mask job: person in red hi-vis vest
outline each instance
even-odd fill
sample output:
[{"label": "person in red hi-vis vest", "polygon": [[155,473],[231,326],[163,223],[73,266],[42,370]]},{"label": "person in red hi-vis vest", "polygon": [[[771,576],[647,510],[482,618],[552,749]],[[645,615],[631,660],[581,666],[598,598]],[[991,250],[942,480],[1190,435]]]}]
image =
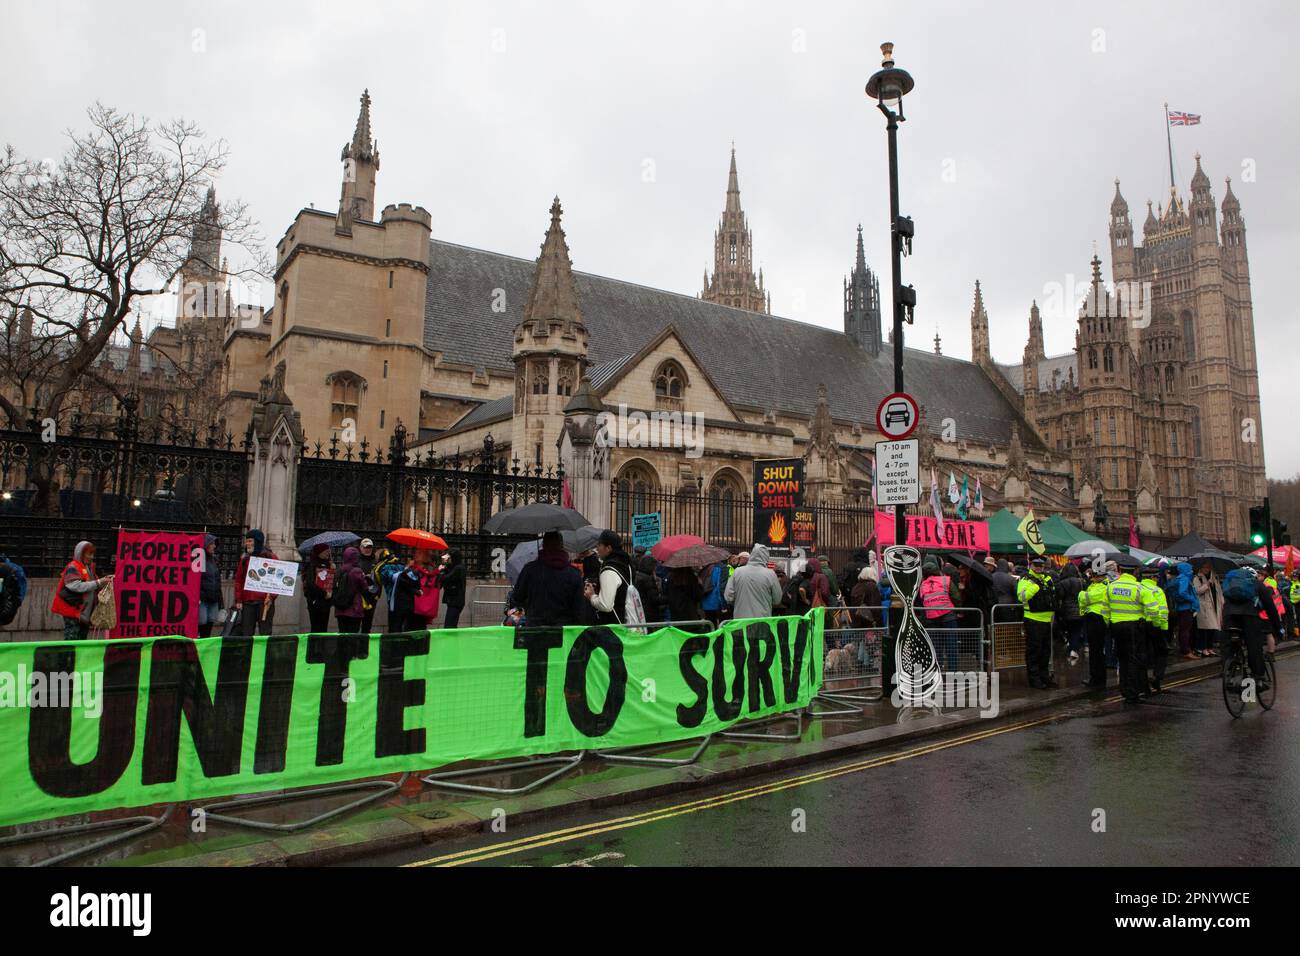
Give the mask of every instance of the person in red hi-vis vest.
[{"label": "person in red hi-vis vest", "polygon": [[65,568],[61,576],[60,584],[54,595],[50,611],[64,618],[64,640],[85,640],[89,630],[90,617],[96,603],[98,590],[112,580],[112,575],[97,577],[94,565],[95,547],[93,543],[83,540],[76,545],[72,561]]}]

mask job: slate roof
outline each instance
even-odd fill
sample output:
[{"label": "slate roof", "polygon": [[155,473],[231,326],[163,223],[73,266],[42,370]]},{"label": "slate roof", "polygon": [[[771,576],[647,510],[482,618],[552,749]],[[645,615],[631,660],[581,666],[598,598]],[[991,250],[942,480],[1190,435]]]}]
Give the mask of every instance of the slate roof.
[{"label": "slate roof", "polygon": [[[1074,351],[1056,356],[1049,356],[1041,360],[1038,365],[1039,387],[1040,392],[1053,390],[1054,380],[1063,387],[1069,382],[1069,371],[1073,369],[1075,382],[1079,382],[1079,373],[1077,363],[1077,355]],[[1018,393],[1024,394],[1023,363],[1008,365],[997,363],[999,369]]]},{"label": "slate roof", "polygon": [[513,411],[513,395],[508,395],[501,398],[486,402],[471,410],[459,419],[442,434],[458,431],[511,416]]},{"label": "slate roof", "polygon": [[[834,418],[871,423],[880,398],[892,391],[892,349],[873,357],[836,330],[715,304],[689,296],[575,271],[579,303],[588,332],[591,370],[607,382],[619,366],[671,323],[702,363],[730,403],[811,418],[817,405],[817,384],[824,381]],[[535,262],[432,239],[425,311],[425,346],[452,362],[510,371],[514,327],[521,321]],[[907,349],[905,369],[908,388],[926,408],[929,427],[938,432],[944,418],[955,418],[959,437],[973,441],[1007,444],[1017,412],[981,369],[971,362],[919,349]],[[497,289],[505,290],[505,311],[493,312]]]}]

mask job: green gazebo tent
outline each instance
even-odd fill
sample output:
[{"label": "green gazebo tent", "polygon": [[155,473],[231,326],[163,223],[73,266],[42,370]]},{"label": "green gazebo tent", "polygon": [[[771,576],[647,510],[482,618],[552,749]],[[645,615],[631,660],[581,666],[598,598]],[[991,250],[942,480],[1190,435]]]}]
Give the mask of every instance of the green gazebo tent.
[{"label": "green gazebo tent", "polygon": [[[990,544],[991,551],[996,554],[1026,554],[1028,549],[1018,529],[1022,518],[1004,507],[989,518]],[[1096,536],[1086,532],[1057,515],[1039,519],[1039,527],[1048,554],[1062,554],[1072,545],[1082,541],[1095,540]]]}]

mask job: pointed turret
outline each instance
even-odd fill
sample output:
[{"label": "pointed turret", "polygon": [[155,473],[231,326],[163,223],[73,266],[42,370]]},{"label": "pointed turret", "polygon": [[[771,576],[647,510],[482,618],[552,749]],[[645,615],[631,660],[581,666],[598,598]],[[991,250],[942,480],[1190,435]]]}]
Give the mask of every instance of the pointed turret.
[{"label": "pointed turret", "polygon": [[1151,200],[1147,200],[1147,216],[1144,223],[1143,230],[1144,236],[1153,234],[1158,229],[1158,220],[1153,210],[1153,204]]},{"label": "pointed turret", "polygon": [[561,222],[563,210],[557,195],[550,208],[550,223],[541,247],[521,321],[515,328],[512,356],[516,371],[515,407],[512,428],[512,449],[522,460],[551,462],[557,453],[556,441],[564,425],[564,412],[587,370],[588,335],[581,313],[566,237]]},{"label": "pointed turret", "polygon": [[1112,258],[1112,277],[1117,283],[1131,280],[1136,277],[1136,256],[1133,246],[1133,233],[1128,204],[1120,191],[1120,180],[1116,178],[1115,183],[1116,191],[1110,207],[1111,212],[1109,234]]},{"label": "pointed turret", "polygon": [[1221,241],[1225,249],[1231,250],[1234,257],[1240,256],[1238,270],[1245,270],[1245,256],[1246,236],[1245,224],[1240,212],[1240,204],[1232,189],[1230,176],[1226,181],[1226,189],[1221,208],[1222,212]]},{"label": "pointed turret", "polygon": [[1208,256],[1217,257],[1218,243],[1216,213],[1209,179],[1201,167],[1200,154],[1196,153],[1196,169],[1191,181],[1192,197],[1189,210],[1193,230],[1194,240],[1198,246],[1198,257],[1203,259]]},{"label": "pointed turret", "polygon": [[550,209],[551,220],[537,261],[532,285],[524,311],[524,322],[532,325],[535,335],[546,336],[552,326],[561,325],[567,334],[583,326],[566,238],[561,224],[562,208],[557,195]]},{"label": "pointed turret", "polygon": [[1045,351],[1043,335],[1043,330],[1040,311],[1035,299],[1032,303],[1029,318],[1029,336],[1026,351],[1027,355],[1031,354],[1040,360],[1045,358]]},{"label": "pointed turret", "polygon": [[988,316],[983,301],[980,280],[975,281],[974,301],[970,317],[972,344],[972,358],[978,364],[992,364],[990,348]]},{"label": "pointed turret", "polygon": [[727,191],[724,208],[715,237],[715,265],[712,279],[707,274],[701,296],[704,300],[762,313],[770,312],[770,297],[766,295],[761,281],[756,279],[753,267],[752,235],[740,202],[735,150],[733,145],[730,160]]},{"label": "pointed turret", "polygon": [[1210,189],[1210,180],[1203,170],[1201,164],[1201,156],[1198,151],[1195,155],[1195,170],[1191,182],[1191,186],[1193,198],[1199,198],[1200,194],[1208,194]]},{"label": "pointed turret", "polygon": [[362,93],[359,113],[352,140],[343,146],[341,153],[344,170],[340,207],[337,218],[336,231],[343,234],[350,234],[353,221],[374,221],[377,171],[380,167],[380,157],[377,145],[371,135],[370,97],[367,89]]},{"label": "pointed turret", "polygon": [[933,341],[934,345],[934,355],[942,355],[941,344],[941,338],[937,328]]},{"label": "pointed turret", "polygon": [[871,355],[878,355],[881,347],[881,316],[878,278],[872,272],[866,263],[861,224],[857,234],[855,264],[850,276],[844,283],[844,332]]}]

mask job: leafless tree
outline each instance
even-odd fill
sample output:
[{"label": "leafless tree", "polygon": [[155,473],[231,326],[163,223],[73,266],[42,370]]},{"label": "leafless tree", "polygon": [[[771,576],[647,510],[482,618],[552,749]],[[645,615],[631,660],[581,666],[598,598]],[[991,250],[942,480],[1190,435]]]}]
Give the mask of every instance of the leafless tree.
[{"label": "leafless tree", "polygon": [[[229,153],[224,141],[209,142],[194,124],[180,119],[158,123],[96,103],[88,110],[89,130],[68,132],[69,148],[57,165],[20,156],[11,145],[0,156],[0,311],[5,315],[5,341],[0,349],[0,379],[41,397],[35,404],[37,417],[57,419],[69,393],[79,387],[106,387],[94,367],[102,353],[145,297],[163,292],[189,258],[191,240],[201,223],[208,191],[224,167]],[[241,202],[222,200],[217,221],[225,245],[242,251],[234,277],[250,278],[267,274],[261,239]],[[0,389],[0,408],[15,425],[27,414]],[[24,320],[31,321],[31,334],[24,334]],[[214,273],[221,263],[204,263]]]},{"label": "leafless tree", "polygon": [[[88,110],[89,128],[83,132],[68,130],[68,150],[58,163],[22,157],[11,144],[0,155],[0,312],[5,340],[0,345],[0,410],[14,428],[24,427],[30,405],[38,421],[58,420],[69,396],[79,390],[123,398],[122,390],[100,363],[100,357],[147,297],[163,293],[191,257],[191,241],[218,228],[226,248],[233,248],[238,268],[225,275],[250,279],[267,274],[262,240],[241,202],[226,200],[218,206],[206,201],[229,156],[224,140],[209,141],[197,126],[181,119],[158,123],[96,103]],[[32,507],[38,513],[57,508],[56,481],[48,465],[31,462],[26,476],[36,492]],[[219,275],[223,263],[200,262],[205,274]]]}]

